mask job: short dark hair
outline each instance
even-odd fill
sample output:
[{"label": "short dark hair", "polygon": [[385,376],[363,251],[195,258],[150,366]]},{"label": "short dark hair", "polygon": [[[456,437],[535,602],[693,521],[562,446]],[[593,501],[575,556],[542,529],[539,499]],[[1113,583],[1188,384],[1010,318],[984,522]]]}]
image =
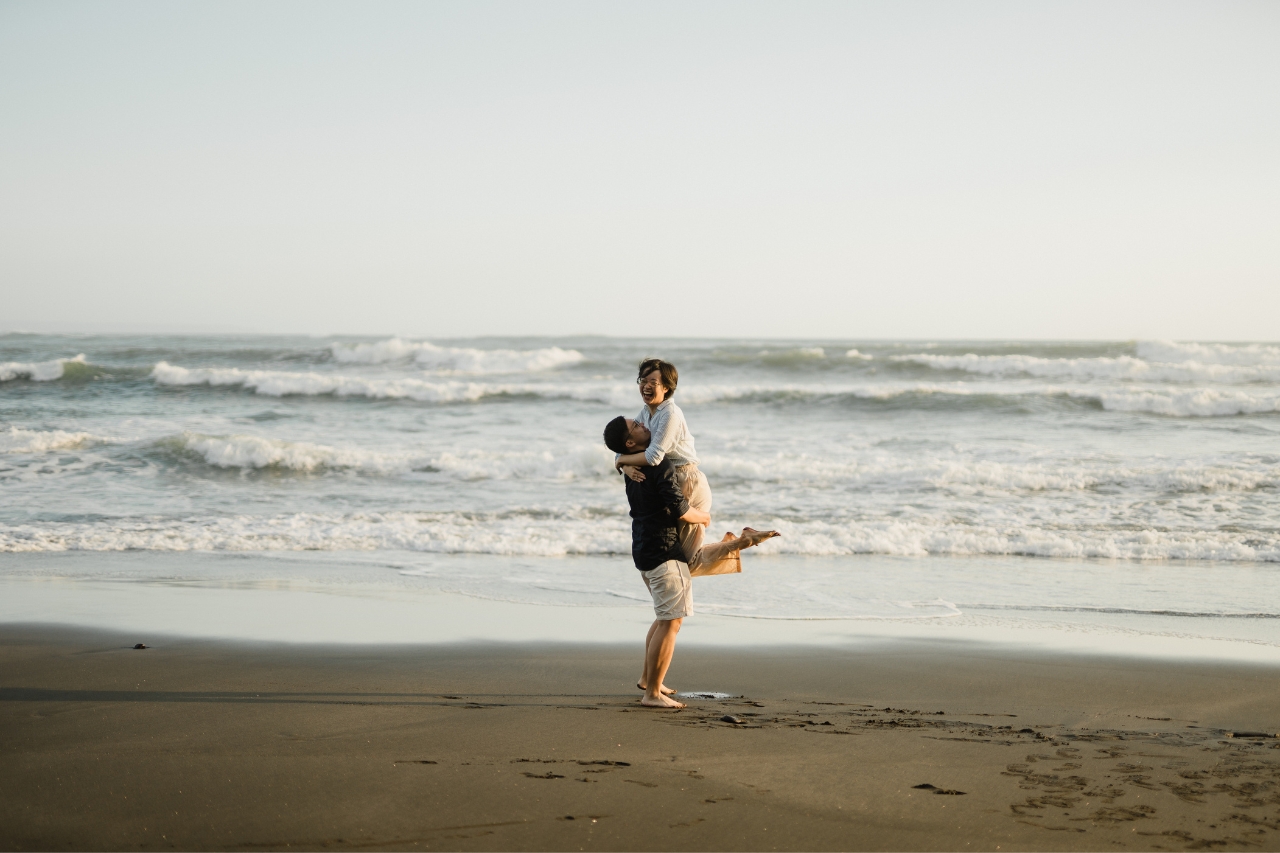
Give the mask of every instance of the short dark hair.
[{"label": "short dark hair", "polygon": [[625,416],[618,416],[607,423],[603,435],[605,445],[612,451],[619,454],[627,454],[626,441],[628,437],[628,433]]},{"label": "short dark hair", "polygon": [[641,379],[655,369],[659,370],[663,385],[668,389],[667,398],[674,396],[678,383],[678,371],[674,365],[661,359],[655,358],[647,358],[640,362],[637,379]]}]

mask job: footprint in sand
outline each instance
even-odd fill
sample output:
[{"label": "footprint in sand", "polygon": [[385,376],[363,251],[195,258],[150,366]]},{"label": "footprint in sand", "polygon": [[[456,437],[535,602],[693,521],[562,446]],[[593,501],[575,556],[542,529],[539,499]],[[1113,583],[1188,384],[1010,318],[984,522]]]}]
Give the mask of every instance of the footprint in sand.
[{"label": "footprint in sand", "polygon": [[928,783],[912,786],[914,789],[927,790],[939,795],[966,795],[966,792],[957,790],[940,788]]}]

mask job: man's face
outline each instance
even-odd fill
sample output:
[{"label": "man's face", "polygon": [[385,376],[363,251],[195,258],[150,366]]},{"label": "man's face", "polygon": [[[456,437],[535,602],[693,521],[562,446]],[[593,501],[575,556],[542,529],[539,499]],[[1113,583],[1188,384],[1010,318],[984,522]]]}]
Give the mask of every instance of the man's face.
[{"label": "man's face", "polygon": [[627,430],[627,445],[629,450],[634,451],[642,451],[647,448],[650,442],[651,436],[650,430],[637,421],[630,419],[625,419]]}]

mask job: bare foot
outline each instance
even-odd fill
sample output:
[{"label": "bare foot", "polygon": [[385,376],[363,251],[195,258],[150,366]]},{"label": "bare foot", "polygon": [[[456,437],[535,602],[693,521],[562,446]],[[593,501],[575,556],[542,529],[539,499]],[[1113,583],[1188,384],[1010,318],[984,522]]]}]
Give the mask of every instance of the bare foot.
[{"label": "bare foot", "polygon": [[656,698],[651,698],[646,694],[641,700],[641,705],[648,707],[679,709],[685,708],[686,705],[671,699],[666,696],[660,696]]},{"label": "bare foot", "polygon": [[741,536],[747,542],[743,547],[751,547],[759,544],[768,539],[780,536],[779,532],[775,530],[759,531],[749,527],[744,527]]},{"label": "bare foot", "polygon": [[[673,695],[678,692],[678,691],[663,684],[660,688],[660,692],[665,695]],[[647,686],[642,683],[642,681],[637,681],[636,685],[639,690],[643,691],[647,691]]]}]

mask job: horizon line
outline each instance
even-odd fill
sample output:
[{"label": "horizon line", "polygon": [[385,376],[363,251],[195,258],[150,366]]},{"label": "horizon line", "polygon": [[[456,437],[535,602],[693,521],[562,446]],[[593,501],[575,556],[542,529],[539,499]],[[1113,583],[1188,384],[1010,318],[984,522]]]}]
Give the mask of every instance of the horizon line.
[{"label": "horizon line", "polygon": [[[38,331],[23,329],[7,329],[0,332],[0,337],[20,336],[113,337],[131,336],[194,337],[356,338],[382,340],[396,339],[449,340],[455,341],[500,338],[544,339],[593,338],[608,340],[688,340],[679,336],[647,335],[619,335],[594,332],[545,334],[522,333],[491,333],[464,335],[440,335],[423,333],[353,332],[274,332],[239,330],[184,330],[126,329],[103,331],[74,330]],[[1195,338],[1152,336],[1110,337],[1082,337],[894,336],[838,336],[702,335],[698,340],[731,341],[830,341],[853,342],[930,342],[942,341],[974,343],[1133,343],[1145,341],[1166,341],[1178,343],[1216,344],[1280,344],[1280,340],[1233,338]]]}]

